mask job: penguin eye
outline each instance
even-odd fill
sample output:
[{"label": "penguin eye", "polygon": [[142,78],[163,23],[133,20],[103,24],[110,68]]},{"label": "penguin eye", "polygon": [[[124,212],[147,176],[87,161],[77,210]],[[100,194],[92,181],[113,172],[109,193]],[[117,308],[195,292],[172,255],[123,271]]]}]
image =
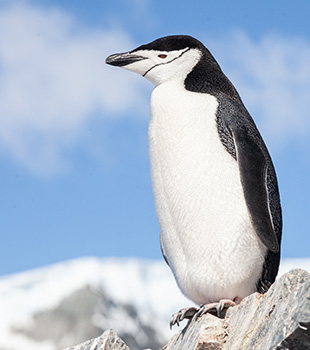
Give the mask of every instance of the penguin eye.
[{"label": "penguin eye", "polygon": [[159,54],[158,57],[162,59],[166,58],[168,56],[165,54]]}]

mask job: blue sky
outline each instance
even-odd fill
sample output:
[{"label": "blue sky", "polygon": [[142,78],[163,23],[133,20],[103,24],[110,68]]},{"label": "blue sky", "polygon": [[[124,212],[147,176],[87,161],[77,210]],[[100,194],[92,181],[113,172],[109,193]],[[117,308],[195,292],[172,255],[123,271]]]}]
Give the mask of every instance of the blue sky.
[{"label": "blue sky", "polygon": [[153,86],[139,76],[104,64],[105,57],[113,53],[128,50],[162,36],[172,34],[189,34],[204,42],[236,87],[262,133],[272,155],[278,175],[284,218],[282,257],[310,257],[309,211],[310,83],[310,27],[308,19],[310,2],[275,1],[271,2],[194,0],[190,2],[147,0],[76,1],[64,0],[32,0],[24,1],[0,0],[0,167],[1,175],[0,228],[1,235],[0,274],[6,274],[82,256],[134,256],[148,258],[161,258],[156,217],[153,202],[149,169],[147,134],[149,114],[149,99]]}]

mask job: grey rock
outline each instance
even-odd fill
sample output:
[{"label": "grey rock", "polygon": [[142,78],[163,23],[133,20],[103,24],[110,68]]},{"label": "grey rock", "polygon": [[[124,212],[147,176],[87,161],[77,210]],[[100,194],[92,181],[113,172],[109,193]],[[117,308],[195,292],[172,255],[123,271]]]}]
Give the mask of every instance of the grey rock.
[{"label": "grey rock", "polygon": [[310,349],[310,276],[305,270],[297,269],[291,271],[280,278],[270,289],[266,295],[255,293],[244,299],[239,306],[229,308],[223,320],[209,314],[202,317],[196,322],[191,322],[168,343],[165,350],[198,350],[207,349],[238,350],[242,349],[247,350],[305,350]]},{"label": "grey rock", "polygon": [[240,306],[228,310],[225,320],[225,324],[229,337],[223,349],[255,349],[259,350],[272,349],[310,349],[310,276],[306,271],[299,269],[291,271],[280,278],[270,289],[266,295],[261,295],[257,293],[253,294],[244,300]]},{"label": "grey rock", "polygon": [[64,349],[65,350],[130,350],[129,348],[123,341],[116,333],[115,331],[111,330],[107,330],[100,336],[94,339],[85,342],[76,346]]},{"label": "grey rock", "polygon": [[162,349],[169,350],[217,350],[221,349],[224,342],[227,337],[227,333],[223,325],[223,320],[217,317],[210,314],[207,314],[195,322],[188,322],[187,326],[181,331],[177,335],[173,336],[167,345]]},{"label": "grey rock", "polygon": [[[219,318],[210,314],[205,315],[196,321],[189,321],[184,329],[172,337],[168,344],[162,349],[167,350],[295,350],[310,350],[310,274],[300,269],[295,269],[278,279],[265,295],[255,293],[244,299],[240,305],[228,309],[224,318]],[[108,350],[129,349],[114,331],[107,331],[100,337],[67,350],[96,350],[103,349]]]}]

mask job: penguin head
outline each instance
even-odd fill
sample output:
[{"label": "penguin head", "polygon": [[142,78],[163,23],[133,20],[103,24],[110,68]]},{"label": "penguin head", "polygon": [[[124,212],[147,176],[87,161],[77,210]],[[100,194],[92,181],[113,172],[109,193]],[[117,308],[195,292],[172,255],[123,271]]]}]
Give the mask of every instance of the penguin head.
[{"label": "penguin head", "polygon": [[148,44],[143,45],[133,50],[128,52],[110,55],[106,60],[107,64],[121,67],[127,70],[135,72],[141,75],[156,85],[160,84],[167,81],[176,79],[183,80],[193,69],[207,50],[201,42],[189,36],[177,35],[175,36],[167,36],[156,40]]}]

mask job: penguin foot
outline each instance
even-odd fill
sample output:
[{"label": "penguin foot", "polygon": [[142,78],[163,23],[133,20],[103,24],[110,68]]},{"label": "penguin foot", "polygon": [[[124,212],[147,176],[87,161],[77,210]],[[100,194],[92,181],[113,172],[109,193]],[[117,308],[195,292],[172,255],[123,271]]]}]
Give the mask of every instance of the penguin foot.
[{"label": "penguin foot", "polygon": [[199,311],[197,308],[193,307],[189,307],[179,310],[177,313],[173,314],[169,324],[170,326],[170,330],[176,323],[179,327],[179,324],[182,320],[187,319],[192,319],[195,314]]},{"label": "penguin foot", "polygon": [[198,309],[194,307],[190,307],[181,309],[177,313],[173,314],[169,324],[171,329],[175,324],[179,325],[182,320],[187,319],[196,321],[200,317],[205,314],[210,313],[217,315],[219,317],[221,316],[221,312],[226,308],[230,307],[235,306],[240,303],[241,299],[235,301],[228,299],[223,299],[218,302],[203,304]]},{"label": "penguin foot", "polygon": [[224,309],[230,307],[235,306],[238,304],[234,301],[229,299],[223,299],[218,302],[206,304],[201,305],[199,309],[195,315],[194,318],[195,321],[200,317],[205,314],[210,313],[214,313],[219,317],[221,317],[221,313]]}]

